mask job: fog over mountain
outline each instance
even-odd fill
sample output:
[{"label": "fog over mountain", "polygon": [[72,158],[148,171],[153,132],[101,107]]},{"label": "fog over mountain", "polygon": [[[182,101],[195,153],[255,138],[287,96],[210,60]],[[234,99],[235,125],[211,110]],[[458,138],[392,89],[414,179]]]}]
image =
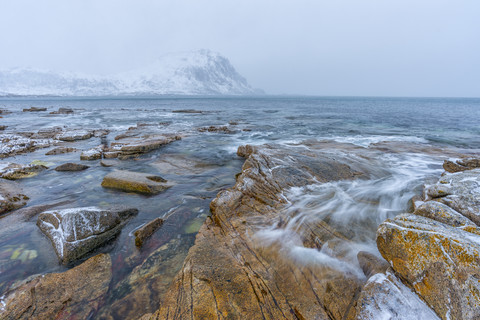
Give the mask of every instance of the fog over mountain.
[{"label": "fog over mountain", "polygon": [[63,73],[27,68],[17,68],[4,71],[0,71],[0,95],[23,95],[86,96],[119,95],[156,95],[171,94],[194,95],[241,95],[262,93],[262,90],[252,88],[245,79],[237,72],[228,59],[217,53],[207,50],[199,50],[188,52],[167,54],[161,57],[152,64],[139,69],[109,76],[90,75],[71,73]]}]

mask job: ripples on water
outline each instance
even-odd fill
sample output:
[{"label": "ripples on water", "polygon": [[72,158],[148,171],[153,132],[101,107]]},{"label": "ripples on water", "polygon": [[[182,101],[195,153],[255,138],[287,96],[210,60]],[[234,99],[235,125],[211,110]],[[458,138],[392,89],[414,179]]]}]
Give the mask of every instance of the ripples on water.
[{"label": "ripples on water", "polygon": [[[159,174],[177,184],[160,195],[150,197],[107,190],[100,187],[101,179],[112,169],[101,167],[96,160],[88,164],[93,166],[82,173],[64,173],[48,170],[34,178],[18,181],[31,198],[29,206],[67,200],[70,206],[108,205],[122,203],[136,207],[141,211],[124,229],[116,241],[103,249],[111,253],[114,264],[114,282],[119,283],[137,265],[157,248],[174,239],[184,239],[183,253],[193,244],[195,234],[209,212],[209,203],[219,191],[232,186],[243,162],[235,153],[239,145],[268,143],[295,144],[312,139],[337,141],[364,147],[384,140],[467,149],[480,148],[480,99],[307,98],[303,97],[221,98],[183,98],[49,99],[5,99],[0,101],[0,107],[14,112],[1,118],[1,124],[8,126],[6,132],[32,131],[57,125],[90,129],[106,128],[112,131],[104,142],[111,143],[115,136],[138,123],[154,124],[158,133],[182,133],[186,138],[134,160],[119,162],[117,168]],[[378,255],[375,244],[375,231],[378,223],[408,209],[409,200],[418,193],[425,178],[438,176],[441,171],[441,156],[418,152],[379,152],[375,157],[365,158],[353,150],[333,150],[348,155],[352,161],[369,172],[369,178],[312,185],[284,191],[290,203],[283,214],[288,222],[284,229],[264,228],[256,234],[267,243],[280,243],[283,253],[301,263],[322,263],[360,275],[355,254],[361,249]],[[65,270],[58,264],[51,245],[31,221],[8,227],[0,220],[0,295],[8,286],[33,274]],[[319,220],[329,220],[346,239],[346,259],[339,260],[331,256],[326,245],[320,250],[303,248],[301,238],[303,226]],[[169,219],[141,251],[135,248],[131,234],[134,229],[158,216]],[[200,162],[205,170],[187,173],[162,172],[157,165],[164,155]],[[79,162],[79,153],[45,157],[46,148],[33,153],[0,160],[27,164],[34,160],[50,161],[54,166],[67,162]],[[50,112],[64,106],[75,109],[75,115],[53,116],[44,113],[22,113],[21,109],[31,107],[48,107]],[[196,128],[213,125],[228,125],[236,131],[232,134],[199,133]],[[30,260],[22,261],[11,259],[15,250],[34,250],[38,254]],[[100,141],[96,138],[74,144],[81,149],[95,147]],[[195,109],[205,111],[201,114],[171,113],[178,109]],[[114,292],[112,300],[123,295]],[[181,263],[170,267],[180,269]]]}]

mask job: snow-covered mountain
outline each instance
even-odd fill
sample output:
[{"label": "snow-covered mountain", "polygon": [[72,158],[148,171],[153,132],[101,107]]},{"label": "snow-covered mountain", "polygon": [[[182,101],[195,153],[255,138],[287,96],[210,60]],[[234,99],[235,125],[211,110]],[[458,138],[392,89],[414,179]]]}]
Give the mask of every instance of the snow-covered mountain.
[{"label": "snow-covered mountain", "polygon": [[165,55],[149,66],[135,71],[108,76],[81,75],[70,73],[58,73],[47,71],[31,69],[11,69],[7,71],[0,71],[0,96],[13,95],[30,95],[82,96],[127,95],[149,95],[172,94],[197,95],[237,95],[262,93],[262,91],[251,87],[247,82],[234,68],[226,58],[217,53],[205,50]]}]

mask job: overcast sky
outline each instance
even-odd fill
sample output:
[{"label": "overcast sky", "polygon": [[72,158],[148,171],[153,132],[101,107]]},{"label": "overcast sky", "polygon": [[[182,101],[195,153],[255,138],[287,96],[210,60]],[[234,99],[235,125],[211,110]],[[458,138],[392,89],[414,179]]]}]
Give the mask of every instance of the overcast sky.
[{"label": "overcast sky", "polygon": [[228,58],[234,66],[252,85],[273,94],[408,96],[480,96],[480,0],[264,0],[190,0],[131,0],[60,0],[56,1],[20,0],[0,0],[0,69],[21,66],[96,74],[107,74],[130,70],[147,65],[163,54],[204,48],[219,52]]}]

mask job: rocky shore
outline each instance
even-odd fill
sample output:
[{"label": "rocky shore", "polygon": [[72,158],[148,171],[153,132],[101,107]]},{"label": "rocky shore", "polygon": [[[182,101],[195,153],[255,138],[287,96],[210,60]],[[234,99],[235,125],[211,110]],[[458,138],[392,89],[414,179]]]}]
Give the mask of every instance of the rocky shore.
[{"label": "rocky shore", "polygon": [[[169,203],[162,216],[131,226],[130,222],[142,211],[141,204],[182,184],[186,185],[214,167],[191,155],[166,153],[159,156],[154,152],[185,138],[185,134],[158,132],[165,125],[139,123],[108,141],[110,129],[53,127],[29,132],[11,132],[1,135],[0,157],[7,158],[49,148],[45,155],[52,158],[69,157],[58,165],[43,160],[22,164],[3,161],[0,170],[0,210],[3,238],[19,232],[28,223],[34,223],[49,244],[45,251],[54,253],[63,271],[34,275],[14,283],[0,295],[0,319],[119,319],[336,319],[479,319],[480,313],[480,159],[422,145],[394,143],[380,143],[365,147],[351,144],[311,140],[289,144],[242,145],[236,153],[245,160],[234,184],[217,182],[217,175],[203,183],[203,189],[185,192],[181,203]],[[302,207],[295,207],[293,193],[312,187],[365,181],[376,175],[375,160],[381,153],[427,153],[444,158],[451,155],[458,159],[444,161],[444,174],[435,181],[426,181],[424,190],[411,200],[411,210],[387,213],[385,221],[340,220],[333,216],[317,214],[323,219],[309,219],[301,213],[322,200],[314,197]],[[106,171],[94,178],[99,192],[110,192],[118,199],[125,197],[139,199],[136,206],[111,205],[105,201],[97,206],[73,206],[67,201],[29,205],[30,198],[21,188],[21,182],[50,172],[83,183],[79,175],[88,176],[96,167]],[[0,252],[0,259],[10,259],[9,269],[15,268],[17,261],[35,259],[40,253],[27,249],[17,248]],[[233,121],[228,125],[202,126],[194,129],[195,134],[228,135],[243,131]],[[74,116],[78,111],[63,107],[49,113],[45,109],[32,107],[21,112],[59,116]],[[189,204],[211,199],[207,191],[219,192],[210,204],[210,214],[193,216],[192,211],[202,211]],[[354,230],[363,229],[371,230],[371,241],[377,243],[373,249],[360,245]],[[128,254],[113,256],[112,249],[122,232],[128,235],[132,250],[124,243],[119,244],[118,250]],[[204,113],[193,109],[179,109],[172,113],[198,116]],[[148,168],[134,167],[131,163],[146,161],[149,155]],[[378,206],[380,199],[362,199]],[[181,228],[181,235],[170,230],[173,226]]]}]

